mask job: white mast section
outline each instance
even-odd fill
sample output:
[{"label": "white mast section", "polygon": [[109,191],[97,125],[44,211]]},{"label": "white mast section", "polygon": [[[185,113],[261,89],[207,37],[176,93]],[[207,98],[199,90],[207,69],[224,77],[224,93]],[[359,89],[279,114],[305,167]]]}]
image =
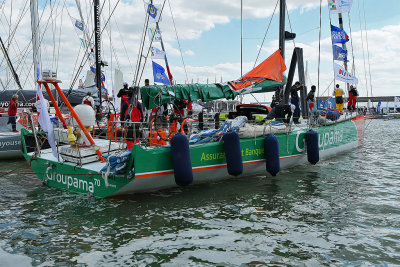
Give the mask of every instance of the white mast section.
[{"label": "white mast section", "polygon": [[38,5],[37,0],[30,0],[31,21],[32,40],[33,48],[33,52],[34,72],[34,78],[35,83],[40,74],[36,72],[40,69],[37,68],[41,61],[41,57],[39,40],[40,34],[39,30],[38,11]]}]

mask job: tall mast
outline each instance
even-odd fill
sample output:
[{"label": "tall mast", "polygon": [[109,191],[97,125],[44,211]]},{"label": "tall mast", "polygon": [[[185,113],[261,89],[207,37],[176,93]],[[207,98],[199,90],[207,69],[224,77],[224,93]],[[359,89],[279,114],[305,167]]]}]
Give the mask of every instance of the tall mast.
[{"label": "tall mast", "polygon": [[37,68],[39,66],[40,62],[40,53],[39,38],[40,34],[39,32],[38,11],[38,5],[37,0],[32,0],[30,1],[31,21],[32,41],[33,47],[33,53],[34,71],[34,75],[35,83],[40,73],[36,73],[41,70]]},{"label": "tall mast", "polygon": [[241,73],[240,77],[244,76],[243,75],[243,0],[241,0],[241,43],[240,47],[241,61]]},{"label": "tall mast", "polygon": [[[241,0],[241,38],[240,49],[241,65],[241,72],[240,77],[244,76],[243,75],[243,0]],[[241,105],[243,101],[243,96],[241,95],[239,97]]]},{"label": "tall mast", "polygon": [[279,29],[279,49],[281,50],[281,54],[284,61],[285,61],[285,18],[286,4],[286,0],[281,0],[280,3],[280,10]]},{"label": "tall mast", "polygon": [[99,0],[94,0],[94,15],[95,35],[95,50],[96,78],[96,86],[98,89],[98,93],[100,104],[100,109],[101,107],[102,101],[101,97],[102,93],[101,82],[101,51],[101,43],[100,22],[100,15],[99,4]]}]

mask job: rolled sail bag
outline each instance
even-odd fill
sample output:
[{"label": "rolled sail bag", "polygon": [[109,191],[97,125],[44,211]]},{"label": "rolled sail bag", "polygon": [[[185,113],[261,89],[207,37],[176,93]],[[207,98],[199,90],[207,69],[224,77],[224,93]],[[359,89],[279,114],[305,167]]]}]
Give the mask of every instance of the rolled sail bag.
[{"label": "rolled sail bag", "polygon": [[326,114],[326,118],[332,121],[335,121],[339,119],[340,115],[339,111],[335,110],[332,110],[328,109]]}]

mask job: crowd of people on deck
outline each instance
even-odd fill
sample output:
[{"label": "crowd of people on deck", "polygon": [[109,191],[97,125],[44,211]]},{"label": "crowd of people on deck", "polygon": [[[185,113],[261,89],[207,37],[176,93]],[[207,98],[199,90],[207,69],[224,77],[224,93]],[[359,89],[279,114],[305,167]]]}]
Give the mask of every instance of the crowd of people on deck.
[{"label": "crowd of people on deck", "polygon": [[[117,97],[120,98],[120,122],[129,121],[133,123],[132,129],[136,136],[140,136],[138,124],[134,124],[135,122],[139,123],[144,121],[145,117],[143,108],[139,98],[139,86],[129,87],[127,82],[123,82],[123,88],[119,90]],[[297,81],[290,89],[290,104],[284,104],[280,103],[273,98],[271,104],[271,110],[268,115],[264,120],[270,120],[274,119],[288,124],[292,118],[294,124],[299,124],[300,114],[301,114],[299,92],[300,90],[304,89],[304,85]],[[173,109],[173,113],[176,119],[182,119],[185,115],[190,116],[192,113],[192,104],[185,100],[177,99],[172,103]],[[16,117],[17,111],[18,95],[13,95],[9,105],[8,112],[9,118],[8,122],[12,127],[12,131],[16,132]],[[336,108],[339,112],[343,112],[344,100],[344,92],[337,83],[333,95],[335,98]],[[167,105],[164,104],[159,107],[153,108],[148,115],[151,122],[153,118],[162,119],[166,117],[168,110]],[[356,111],[356,100],[358,93],[356,87],[351,85],[348,91],[348,102],[347,109],[350,111]],[[314,84],[305,99],[308,103],[310,112],[316,111],[317,107],[315,104],[315,98],[316,86]],[[83,99],[82,103],[90,106],[95,110],[95,102],[90,91]],[[149,79],[145,79],[145,86],[149,86]]]},{"label": "crowd of people on deck", "polygon": [[[301,111],[300,106],[300,101],[298,91],[304,89],[304,85],[301,85],[300,82],[296,82],[290,89],[290,104],[282,104],[275,100],[275,96],[272,97],[271,110],[268,115],[261,123],[263,123],[266,121],[275,119],[277,121],[284,123],[288,125],[293,115],[293,124],[299,124],[299,120]],[[333,95],[335,98],[336,110],[341,113],[343,112],[344,98],[344,92],[337,83]],[[349,99],[347,107],[348,111],[356,111],[356,101],[358,94],[358,92],[355,86],[351,85],[348,91]],[[306,97],[310,113],[317,112],[316,100],[315,95],[316,90],[316,86],[312,85],[310,90]]]}]

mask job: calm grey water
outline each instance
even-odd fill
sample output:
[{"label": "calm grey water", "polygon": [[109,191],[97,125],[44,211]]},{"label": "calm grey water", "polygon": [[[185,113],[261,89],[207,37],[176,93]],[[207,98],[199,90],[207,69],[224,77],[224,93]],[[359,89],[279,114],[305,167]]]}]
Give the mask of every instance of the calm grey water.
[{"label": "calm grey water", "polygon": [[[283,171],[275,178],[269,176],[238,178],[214,184],[199,185],[153,193],[108,200],[96,199],[45,187],[32,175],[9,175],[0,177],[0,266],[130,266],[134,265],[199,266],[275,265],[294,266],[348,265],[353,266],[391,266],[400,265],[400,165],[399,157],[400,133],[400,120],[387,121],[373,120],[368,122],[364,147],[312,166],[302,166]],[[11,170],[24,162],[0,162],[1,171]],[[22,166],[18,170],[29,171],[28,166]]]}]

